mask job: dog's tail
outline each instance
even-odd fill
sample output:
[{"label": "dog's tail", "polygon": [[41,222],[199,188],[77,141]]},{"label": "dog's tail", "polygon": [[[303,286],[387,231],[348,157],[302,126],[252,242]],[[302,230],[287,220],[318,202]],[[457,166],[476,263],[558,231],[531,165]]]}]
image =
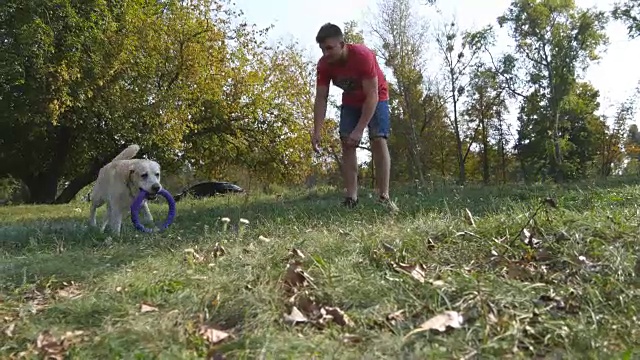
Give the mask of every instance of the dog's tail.
[{"label": "dog's tail", "polygon": [[133,158],[138,152],[140,148],[140,146],[136,144],[132,144],[125,149],[113,159],[113,161],[124,160],[128,160]]}]

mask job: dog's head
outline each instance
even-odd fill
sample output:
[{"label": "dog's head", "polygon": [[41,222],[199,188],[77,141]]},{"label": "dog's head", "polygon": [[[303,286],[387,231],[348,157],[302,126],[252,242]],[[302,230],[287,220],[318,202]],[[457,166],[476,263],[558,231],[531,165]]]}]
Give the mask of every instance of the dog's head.
[{"label": "dog's head", "polygon": [[129,171],[129,185],[134,191],[143,190],[147,192],[147,198],[151,200],[155,199],[158,193],[162,188],[160,181],[161,174],[160,165],[154,161],[143,159],[132,162]]}]

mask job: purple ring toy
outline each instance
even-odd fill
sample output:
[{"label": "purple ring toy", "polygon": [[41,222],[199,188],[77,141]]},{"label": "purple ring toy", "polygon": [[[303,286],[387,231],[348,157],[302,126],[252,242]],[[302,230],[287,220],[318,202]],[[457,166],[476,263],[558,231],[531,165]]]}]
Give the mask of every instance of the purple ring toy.
[{"label": "purple ring toy", "polygon": [[[147,192],[141,189],[139,193],[133,202],[130,208],[131,210],[131,220],[136,229],[142,232],[150,233],[153,232],[153,229],[147,228],[140,223],[139,217],[139,213],[143,202],[146,198],[148,194]],[[157,194],[162,196],[166,199],[169,206],[167,218],[166,219],[160,228],[161,231],[167,229],[172,223],[175,217],[176,213],[176,205],[175,201],[169,192],[165,189],[161,189]]]}]

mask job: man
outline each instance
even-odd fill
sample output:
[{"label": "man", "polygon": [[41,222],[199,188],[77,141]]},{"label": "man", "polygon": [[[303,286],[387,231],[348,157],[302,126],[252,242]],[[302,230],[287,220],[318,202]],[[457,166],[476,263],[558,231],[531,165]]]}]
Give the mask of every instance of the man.
[{"label": "man", "polygon": [[380,202],[389,205],[394,212],[397,208],[389,198],[390,159],[387,142],[390,131],[390,119],[387,82],[377,62],[375,54],[363,44],[346,44],[341,29],[336,25],[328,23],[321,27],[316,37],[323,54],[317,65],[317,79],[314,109],[314,127],[311,137],[312,145],[315,151],[319,152],[320,136],[326,113],[330,81],[343,90],[339,127],[342,146],[342,172],[346,193],[343,205],[353,207],[358,204],[358,191],[357,182],[358,168],[356,151],[363,135],[364,129],[368,127],[378,192]]}]

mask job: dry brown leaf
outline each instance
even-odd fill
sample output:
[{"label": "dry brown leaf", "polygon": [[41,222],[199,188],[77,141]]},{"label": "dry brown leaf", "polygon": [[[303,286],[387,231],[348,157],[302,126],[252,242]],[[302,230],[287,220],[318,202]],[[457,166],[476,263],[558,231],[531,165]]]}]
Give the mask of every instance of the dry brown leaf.
[{"label": "dry brown leaf", "polygon": [[466,221],[468,225],[475,227],[476,227],[476,225],[473,216],[469,210],[468,208],[465,208],[464,216]]},{"label": "dry brown leaf", "polygon": [[298,258],[303,259],[305,258],[305,256],[299,249],[295,248],[291,248],[288,254],[287,258],[290,259]]},{"label": "dry brown leaf", "polygon": [[297,324],[298,323],[303,323],[308,321],[307,317],[300,311],[297,307],[293,306],[291,311],[290,314],[284,314],[284,321],[293,325]]},{"label": "dry brown leaf", "polygon": [[61,288],[56,291],[56,295],[59,297],[62,297],[70,299],[76,299],[82,296],[82,294],[77,283],[73,282],[68,283],[64,282],[65,287]]},{"label": "dry brown leaf", "polygon": [[315,303],[315,299],[306,291],[302,291],[295,294],[288,299],[288,303],[294,306],[299,309],[303,312],[308,314],[315,315],[320,313],[320,307]]},{"label": "dry brown leaf", "polygon": [[422,264],[412,265],[400,263],[394,263],[394,269],[400,272],[404,272],[420,282],[424,284],[425,278],[425,269]]},{"label": "dry brown leaf", "polygon": [[300,287],[304,287],[310,284],[313,280],[302,268],[302,263],[298,261],[293,261],[288,264],[284,277],[283,281],[286,289],[295,292]]},{"label": "dry brown leaf", "polygon": [[522,230],[521,235],[521,239],[526,245],[531,247],[532,248],[536,248],[543,242],[540,240],[535,238],[532,232],[526,228]]},{"label": "dry brown leaf", "polygon": [[230,337],[230,334],[226,332],[212,327],[208,325],[201,325],[198,329],[198,334],[209,343],[212,345],[214,345]]},{"label": "dry brown leaf", "polygon": [[429,280],[429,281],[433,286],[438,287],[443,287],[447,284],[444,281],[440,280]]},{"label": "dry brown leaf", "polygon": [[158,308],[148,304],[142,303],[140,305],[140,313],[143,313],[154,312],[158,311]]},{"label": "dry brown leaf", "polygon": [[201,255],[196,252],[195,249],[189,248],[184,250],[185,255],[184,257],[185,261],[194,261],[200,263],[205,261],[205,257]]},{"label": "dry brown leaf", "polygon": [[446,311],[441,314],[435,316],[423,323],[417,328],[408,333],[405,337],[405,339],[410,336],[417,333],[432,330],[436,330],[440,332],[444,332],[448,327],[455,328],[460,328],[463,323],[463,319],[462,315],[455,311]]},{"label": "dry brown leaf", "polygon": [[36,347],[44,357],[45,359],[60,360],[64,359],[66,353],[75,340],[85,333],[82,331],[67,332],[59,339],[52,335],[49,330],[45,330],[41,332],[36,340]]},{"label": "dry brown leaf", "polygon": [[10,338],[13,337],[13,332],[15,329],[16,324],[14,323],[10,323],[8,326],[7,325],[3,331],[3,332],[6,336]]},{"label": "dry brown leaf", "polygon": [[427,250],[434,250],[436,248],[436,244],[434,240],[431,238],[427,238],[429,239],[425,240],[425,246]]},{"label": "dry brown leaf", "polygon": [[342,337],[342,342],[346,344],[355,344],[360,343],[364,340],[363,339],[361,336],[353,334],[344,334]]},{"label": "dry brown leaf", "polygon": [[213,252],[212,252],[214,259],[217,259],[219,257],[226,255],[226,249],[218,242],[214,245]]},{"label": "dry brown leaf", "polygon": [[403,309],[392,313],[386,316],[386,320],[390,322],[390,323],[394,325],[398,323],[399,322],[404,321],[404,316],[405,310]]},{"label": "dry brown leaf", "polygon": [[320,311],[323,317],[318,321],[322,324],[332,320],[339,325],[342,326],[354,327],[355,325],[349,317],[342,310],[337,307],[323,307]]}]

